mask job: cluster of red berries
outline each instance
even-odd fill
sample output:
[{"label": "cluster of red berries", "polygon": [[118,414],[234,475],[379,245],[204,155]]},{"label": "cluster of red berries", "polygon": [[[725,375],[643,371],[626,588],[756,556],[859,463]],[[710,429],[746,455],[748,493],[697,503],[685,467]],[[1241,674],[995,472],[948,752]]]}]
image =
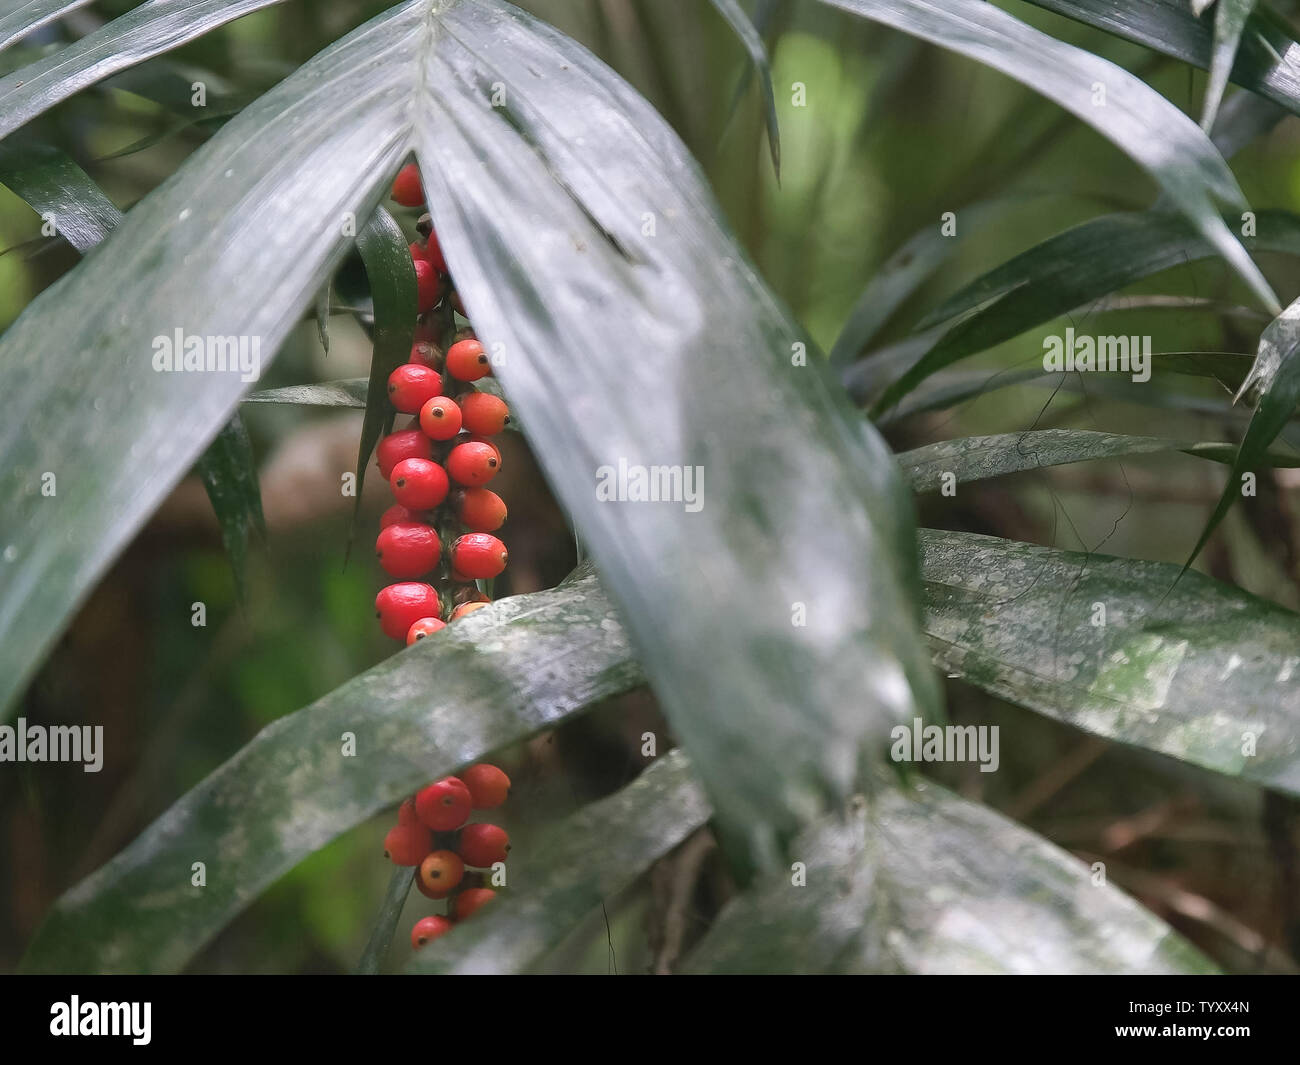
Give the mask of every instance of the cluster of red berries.
[{"label": "cluster of red berries", "polygon": [[510,844],[506,831],[490,823],[467,824],[471,811],[499,807],[509,795],[510,778],[496,766],[484,763],[473,765],[459,777],[449,777],[433,782],[400,805],[397,823],[385,837],[385,853],[396,865],[417,867],[416,887],[429,899],[447,901],[447,914],[426,916],[415,923],[411,933],[412,948],[417,949],[449,931],[455,921],[466,919],[497,894],[484,885],[484,874],[469,870],[486,869],[505,861]]},{"label": "cluster of red berries", "polygon": [[[492,579],[504,570],[508,557],[504,543],[494,535],[508,515],[501,497],[485,487],[501,469],[501,452],[491,439],[509,423],[509,408],[500,397],[473,384],[492,374],[489,357],[471,330],[456,330],[452,307],[462,310],[429,217],[426,213],[416,225],[423,240],[409,245],[417,277],[419,321],[410,360],[390,375],[387,395],[397,412],[414,416],[409,425],[382,438],[376,451],[380,474],[389,482],[396,503],[384,513],[375,549],[382,569],[398,581],[380,590],[375,611],[385,634],[410,644],[440,630],[445,624],[486,605],[489,600],[473,582]],[[404,206],[422,206],[425,201],[417,167],[412,163],[403,168],[392,186],[392,198]],[[422,580],[437,570],[442,591]],[[450,341],[444,355],[434,343],[435,338]]]}]

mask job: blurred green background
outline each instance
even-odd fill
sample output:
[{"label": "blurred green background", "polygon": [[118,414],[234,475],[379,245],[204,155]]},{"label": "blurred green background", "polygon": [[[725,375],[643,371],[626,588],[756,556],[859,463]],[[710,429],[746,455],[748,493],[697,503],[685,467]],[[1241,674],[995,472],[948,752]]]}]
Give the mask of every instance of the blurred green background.
[{"label": "blurred green background", "polygon": [[[776,3],[769,35],[782,141],[781,182],[772,173],[755,80],[731,109],[749,60],[709,0],[538,0],[524,5],[590,47],[637,87],[672,123],[706,171],[732,227],[770,284],[824,349],[829,349],[872,272],[914,232],[989,196],[1008,197],[1008,208],[970,239],[892,320],[883,341],[905,337],[921,314],[962,283],[1059,230],[1104,212],[1150,206],[1156,193],[1147,177],[1099,135],[1013,81],[965,60],[809,1]],[[244,409],[261,467],[270,541],[252,553],[247,601],[240,605],[205,494],[193,476],[182,483],[92,596],[29,692],[20,712],[33,721],[103,723],[109,754],[99,775],[66,766],[13,765],[0,775],[0,967],[12,969],[53,898],[103,862],[267,723],[310,702],[393,652],[372,621],[370,602],[382,578],[367,545],[384,500],[373,479],[351,564],[345,565],[350,501],[339,496],[337,472],[353,465],[360,414],[261,405]],[[1105,859],[1110,876],[1231,970],[1294,970],[1300,957],[1300,819],[1294,802],[1145,753],[1106,743],[950,682],[947,698],[955,721],[1003,725],[1002,769],[992,776],[953,766],[938,774],[968,796],[988,802],[1088,860]],[[54,109],[34,131],[69,151],[123,209],[147,194],[218,126],[223,111],[264,91],[304,60],[387,5],[299,0],[248,17]],[[955,500],[921,499],[921,523],[1110,554],[1182,562],[1222,486],[1223,468],[1183,456],[1156,456],[1059,468],[977,483]],[[343,972],[356,962],[389,875],[381,854],[386,818],[350,832],[286,876],[203,952],[194,971]],[[618,700],[552,735],[501,755],[517,786],[502,819],[523,849],[535,830],[636,775],[635,738],[658,717],[648,693]],[[897,449],[955,436],[1058,426],[1234,441],[1245,424],[1028,386],[1000,390],[946,412],[909,418],[888,431]],[[1300,554],[1295,471],[1280,471],[1228,518],[1198,566],[1293,609],[1300,604]],[[503,595],[555,584],[576,558],[570,532],[523,444],[511,444],[500,489],[512,511],[503,535],[513,556]],[[570,941],[566,969],[637,972],[662,962],[646,938],[663,910],[663,887],[652,874]],[[0,188],[0,326],[7,326],[31,297],[77,263],[71,248],[39,236],[40,219]],[[1157,350],[1253,351],[1262,322],[1207,313],[1144,311],[1088,316],[1098,331],[1153,335]],[[344,314],[332,317],[327,355],[307,314],[259,387],[364,376],[370,353],[364,332]],[[1021,3],[1000,4],[1033,25],[1104,55],[1143,77],[1195,118],[1206,79],[1181,65]],[[1251,206],[1295,208],[1300,184],[1299,124],[1290,117],[1233,160]],[[1223,263],[1213,260],[1166,271],[1135,290],[1251,304]],[[4,72],[131,5],[95,3],[3,55]],[[690,899],[685,940],[695,937],[730,889],[725,871],[712,859]],[[962,364],[989,373],[1038,364],[1046,327]],[[196,79],[209,85],[209,116],[186,124],[150,98]],[[1298,293],[1296,263],[1260,258],[1284,304]],[[404,916],[391,962],[405,956],[405,931],[427,904],[417,895]],[[1187,394],[1215,396],[1215,383],[1187,378]],[[207,603],[207,626],[190,625],[192,603]]]}]

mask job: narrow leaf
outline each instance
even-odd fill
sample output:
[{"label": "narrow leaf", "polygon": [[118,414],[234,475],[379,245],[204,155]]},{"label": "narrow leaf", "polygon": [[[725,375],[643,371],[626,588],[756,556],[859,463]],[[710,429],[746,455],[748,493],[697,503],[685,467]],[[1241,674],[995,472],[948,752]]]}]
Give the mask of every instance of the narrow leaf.
[{"label": "narrow leaf", "polygon": [[1199,554],[1234,501],[1241,497],[1244,477],[1266,465],[1266,451],[1294,414],[1300,391],[1300,301],[1299,299],[1263,330],[1254,364],[1238,395],[1249,394],[1257,397],[1256,408],[1234,460],[1223,492],[1183,568],[1187,570]]},{"label": "narrow leaf", "polygon": [[413,343],[417,310],[416,277],[408,243],[397,221],[381,206],[357,236],[357,249],[365,265],[373,307],[373,350],[357,464],[356,502],[350,539],[358,519],[367,464],[380,437],[392,427],[395,418],[387,393],[388,378],[394,370],[408,360]]},{"label": "narrow leaf", "polygon": [[749,54],[754,70],[758,75],[763,96],[764,115],[772,163],[778,182],[780,178],[780,142],[779,125],[769,59],[763,39],[755,25],[736,0],[711,0],[712,4],[732,28]]},{"label": "narrow leaf", "polygon": [[[1292,740],[1300,702],[1300,615],[1192,571],[1179,580],[1176,565],[1064,551],[964,533],[922,532],[927,631],[939,668],[964,682],[1088,732],[1291,793],[1300,795],[1300,754]],[[1256,736],[1254,752],[1248,753],[1243,736]]]},{"label": "narrow leaf", "polygon": [[1209,80],[1206,89],[1200,126],[1208,132],[1213,127],[1234,63],[1243,32],[1255,6],[1255,0],[1218,0],[1215,12],[1214,41]]},{"label": "narrow leaf", "polygon": [[266,403],[363,409],[367,408],[368,378],[356,378],[310,385],[290,386],[251,392],[244,396],[242,403]]},{"label": "narrow leaf", "polygon": [[[983,0],[822,0],[828,3],[958,52],[998,70],[1049,97],[1108,138],[1150,173],[1165,193],[1204,238],[1250,286],[1264,307],[1276,314],[1280,309],[1276,296],[1247,253],[1218,214],[1216,202],[1244,208],[1245,199],[1226,163],[1203,132],[1183,113],[1138,78],[1110,62],[1044,34]],[[1097,106],[1094,85],[1105,89],[1106,106]]]},{"label": "narrow leaf", "polygon": [[83,255],[102,240],[121,221],[122,213],[78,165],[61,150],[41,143],[12,139],[0,144],[0,181],[52,224],[55,231]]},{"label": "narrow leaf", "polygon": [[819,822],[803,835],[793,851],[806,866],[806,886],[792,887],[790,873],[768,881],[729,904],[687,960],[687,972],[736,973],[1087,974],[1208,972],[1210,963],[1164,924],[1114,887],[1095,884],[1088,867],[1050,843],[983,806],[968,802],[933,782],[917,780],[912,786],[884,782],[843,820]]},{"label": "narrow leaf", "polygon": [[14,0],[6,11],[0,13],[0,50],[47,24],[74,10],[87,5],[92,0]]},{"label": "narrow leaf", "polygon": [[390,948],[397,924],[416,874],[414,867],[396,867],[393,872],[383,901],[370,936],[355,971],[356,975],[377,975]]},{"label": "narrow leaf", "polygon": [[214,509],[221,531],[223,546],[231,565],[237,593],[242,601],[246,588],[246,564],[250,535],[256,533],[265,539],[266,532],[255,457],[247,431],[237,412],[221,431],[197,463],[197,469]]},{"label": "narrow leaf", "polygon": [[19,128],[49,108],[113,74],[168,51],[247,14],[277,4],[284,0],[196,0],[181,5],[173,0],[149,0],[74,43],[48,55],[0,79],[0,139]]}]

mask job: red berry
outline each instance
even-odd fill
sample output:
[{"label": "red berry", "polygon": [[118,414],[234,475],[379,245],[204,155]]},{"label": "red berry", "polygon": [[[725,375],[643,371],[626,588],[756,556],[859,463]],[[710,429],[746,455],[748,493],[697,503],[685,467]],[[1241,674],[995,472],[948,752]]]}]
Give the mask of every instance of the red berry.
[{"label": "red berry", "polygon": [[404,206],[411,207],[419,206],[425,203],[425,198],[420,179],[419,171],[416,164],[411,163],[402,168],[393,183],[391,191],[392,198],[398,203]]},{"label": "red berry", "polygon": [[458,894],[454,904],[454,911],[457,919],[464,920],[471,916],[484,904],[495,898],[496,894],[494,890],[486,888],[470,888]]},{"label": "red berry", "polygon": [[486,602],[469,602],[457,606],[452,612],[448,621],[454,621],[486,606],[490,604]]},{"label": "red berry", "polygon": [[460,431],[462,416],[461,408],[454,400],[444,396],[435,396],[427,401],[420,410],[420,423],[422,431],[433,440],[442,441],[449,440]]},{"label": "red berry", "polygon": [[463,878],[464,870],[464,863],[460,856],[448,850],[437,850],[424,856],[419,863],[419,880],[427,890],[425,894],[432,898],[444,897],[457,887]]},{"label": "red berry", "polygon": [[451,550],[452,565],[457,572],[471,579],[489,579],[498,575],[505,569],[508,559],[508,553],[502,541],[493,535],[485,533],[469,533],[458,538],[454,543]]},{"label": "red berry", "polygon": [[414,510],[429,510],[441,504],[447,495],[449,488],[447,473],[439,464],[427,459],[405,459],[394,467],[390,481],[394,497],[399,503]]},{"label": "red berry", "polygon": [[412,797],[403,801],[398,810],[398,825],[402,826],[415,825],[420,825],[415,807],[414,798]]},{"label": "red berry", "polygon": [[475,339],[466,339],[453,344],[447,353],[446,364],[447,372],[453,377],[462,381],[475,381],[487,376],[491,371],[490,361],[481,343]]},{"label": "red berry", "polygon": [[509,421],[509,409],[506,403],[497,396],[484,392],[473,392],[461,397],[463,427],[471,433],[489,436],[501,432]]},{"label": "red berry", "polygon": [[451,930],[453,923],[443,916],[432,915],[423,918],[416,922],[412,929],[411,938],[412,948],[417,950]]},{"label": "red berry", "polygon": [[415,801],[418,816],[423,824],[434,831],[450,831],[460,828],[467,820],[472,809],[472,802],[469,790],[458,778],[448,777],[429,785],[417,793]]},{"label": "red berry", "polygon": [[423,314],[432,309],[438,302],[441,286],[439,275],[432,265],[426,259],[413,259],[413,266],[415,271],[417,286],[417,312]]},{"label": "red berry", "polygon": [[498,767],[485,763],[479,763],[468,768],[461,777],[470,792],[474,809],[483,809],[494,808],[504,803],[509,793],[511,785],[509,777]]},{"label": "red berry", "polygon": [[384,840],[385,854],[395,864],[401,866],[419,866],[432,848],[432,837],[430,831],[423,825],[399,824],[389,830]]},{"label": "red berry", "polygon": [[375,601],[377,614],[383,630],[391,639],[404,640],[411,626],[422,618],[440,616],[440,606],[435,589],[429,583],[403,582],[386,586],[378,594]]},{"label": "red berry", "polygon": [[415,522],[408,522],[390,525],[381,531],[376,541],[376,553],[381,566],[389,575],[400,578],[412,578],[424,575],[435,567],[440,558],[441,546],[437,532],[431,525]]},{"label": "red berry", "polygon": [[459,852],[466,865],[481,868],[487,868],[498,862],[505,862],[509,846],[509,838],[505,830],[496,825],[483,823],[465,825],[461,833]]},{"label": "red berry", "polygon": [[417,414],[427,400],[439,395],[442,389],[441,375],[430,367],[413,363],[408,363],[400,366],[390,374],[387,387],[390,401],[397,410],[409,414]]},{"label": "red berry", "polygon": [[440,356],[434,344],[430,340],[417,339],[413,344],[408,362],[412,364],[424,366],[437,371],[439,366]]},{"label": "red berry", "polygon": [[431,230],[427,238],[425,256],[430,263],[440,274],[448,274],[449,270],[436,233]]},{"label": "red berry", "polygon": [[479,532],[494,532],[506,521],[507,509],[503,500],[496,493],[484,488],[467,488],[458,491],[453,498],[456,514],[459,521],[472,531]]},{"label": "red berry", "polygon": [[381,475],[386,479],[390,479],[393,468],[400,462],[409,458],[431,459],[433,454],[432,443],[422,432],[418,430],[403,430],[389,434],[380,440],[376,453],[376,459]]},{"label": "red berry", "polygon": [[499,452],[491,445],[481,442],[470,441],[455,446],[448,455],[446,462],[447,471],[459,484],[471,487],[479,487],[491,480],[499,471],[501,464]]},{"label": "red berry", "polygon": [[429,617],[420,619],[413,623],[407,633],[406,642],[408,646],[445,628],[445,623],[436,618]]},{"label": "red berry", "polygon": [[399,504],[395,504],[384,511],[380,519],[380,526],[381,530],[396,524],[419,522],[422,520],[419,514]]},{"label": "red berry", "polygon": [[474,443],[483,444],[491,448],[499,463],[502,458],[502,453],[499,447],[490,436],[486,436],[479,434],[468,434],[463,432],[457,442],[460,443]]}]

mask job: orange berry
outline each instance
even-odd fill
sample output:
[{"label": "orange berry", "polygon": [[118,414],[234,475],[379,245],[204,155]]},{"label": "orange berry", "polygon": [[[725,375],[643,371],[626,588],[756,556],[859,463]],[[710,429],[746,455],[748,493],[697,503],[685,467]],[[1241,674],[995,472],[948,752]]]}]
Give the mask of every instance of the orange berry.
[{"label": "orange berry", "polygon": [[478,868],[490,868],[495,862],[505,862],[509,846],[509,837],[505,830],[496,825],[484,823],[467,824],[461,831],[459,852],[466,865]]},{"label": "orange berry", "polygon": [[457,342],[448,350],[446,360],[446,369],[451,376],[462,381],[475,381],[487,376],[491,371],[490,361],[481,343],[475,339],[465,339]]},{"label": "orange berry", "polygon": [[457,435],[460,430],[462,422],[462,411],[458,403],[449,397],[438,395],[427,400],[420,409],[420,425],[422,430],[431,440],[446,441]]},{"label": "orange berry", "polygon": [[471,766],[461,774],[461,778],[470,792],[474,809],[496,808],[506,801],[512,784],[507,774],[495,765],[480,763]]},{"label": "orange berry", "polygon": [[426,617],[414,622],[407,633],[406,642],[408,646],[433,634],[445,627],[445,623],[436,618]]},{"label": "orange berry", "polygon": [[421,860],[419,868],[419,880],[429,890],[425,893],[433,898],[444,897],[457,887],[463,878],[464,870],[464,863],[460,856],[448,850],[438,850],[428,854]]},{"label": "orange berry", "polygon": [[487,392],[472,392],[461,398],[462,422],[465,429],[474,434],[489,436],[501,432],[509,421],[509,406],[500,398]]},{"label": "orange berry", "polygon": [[495,898],[496,894],[494,890],[486,888],[472,888],[459,893],[454,904],[454,911],[457,918],[462,920],[471,916],[485,904]]}]

